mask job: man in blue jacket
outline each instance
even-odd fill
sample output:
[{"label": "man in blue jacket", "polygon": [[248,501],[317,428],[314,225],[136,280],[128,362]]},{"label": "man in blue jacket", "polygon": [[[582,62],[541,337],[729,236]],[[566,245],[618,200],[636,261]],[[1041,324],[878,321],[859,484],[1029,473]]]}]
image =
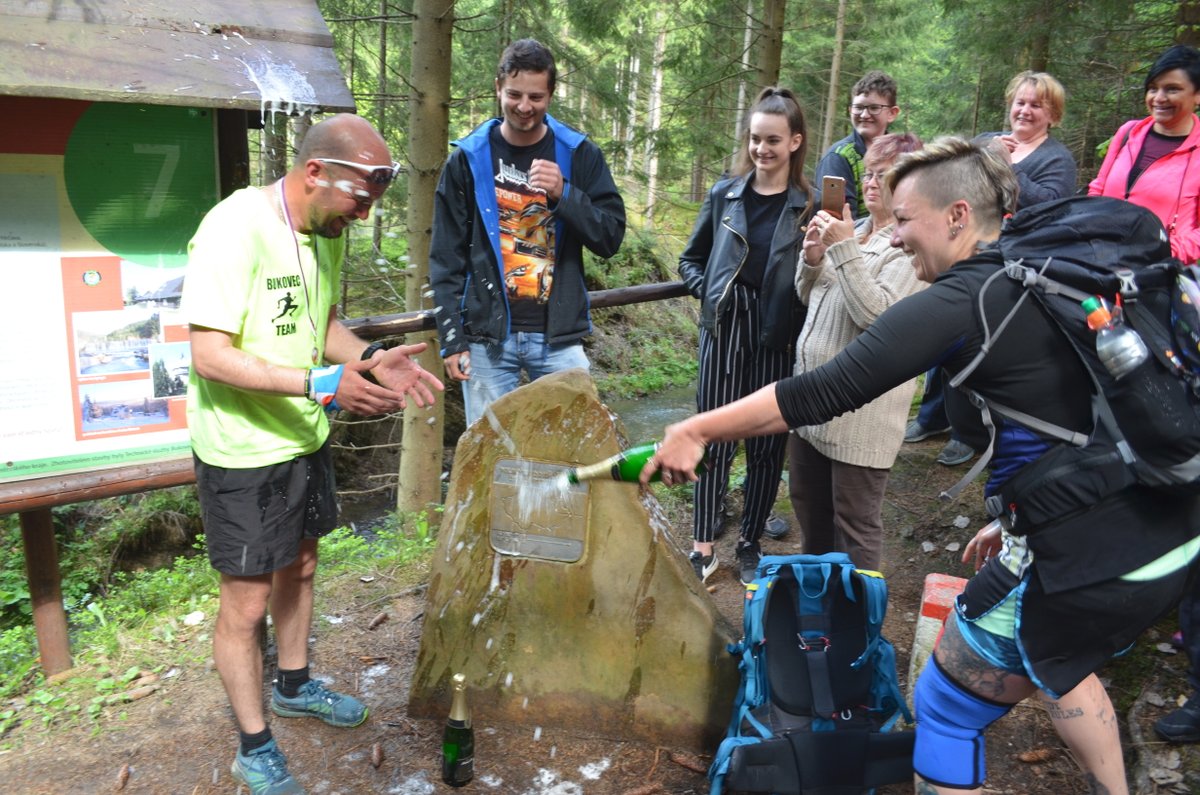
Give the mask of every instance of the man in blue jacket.
[{"label": "man in blue jacket", "polygon": [[519,385],[522,370],[531,380],[552,372],[590,365],[580,340],[591,331],[587,288],[584,282],[582,247],[604,258],[616,254],[625,232],[625,207],[600,149],[583,134],[546,113],[556,84],[554,56],[539,42],[526,38],[510,45],[501,56],[495,82],[501,117],[488,120],[457,142],[443,170],[436,195],[430,257],[430,278],[436,301],[441,351],[449,377],[462,382],[467,426],[482,416],[490,403]]}]

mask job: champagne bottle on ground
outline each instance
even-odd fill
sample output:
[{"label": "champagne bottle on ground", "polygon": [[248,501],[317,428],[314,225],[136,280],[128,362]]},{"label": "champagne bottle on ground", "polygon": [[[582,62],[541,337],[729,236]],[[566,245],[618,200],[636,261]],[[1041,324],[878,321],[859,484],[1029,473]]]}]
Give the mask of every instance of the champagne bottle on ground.
[{"label": "champagne bottle on ground", "polygon": [[[610,479],[623,482],[636,483],[645,464],[658,448],[657,441],[630,448],[598,463],[574,468],[566,473],[567,481],[573,485],[589,479]],[[656,471],[650,479],[653,483],[661,480],[661,471]],[[698,474],[704,468],[704,458],[695,468]]]},{"label": "champagne bottle on ground", "polygon": [[442,775],[444,783],[454,787],[463,786],[473,779],[474,734],[465,689],[465,674],[457,673],[452,676],[453,695],[451,709],[444,733]]}]

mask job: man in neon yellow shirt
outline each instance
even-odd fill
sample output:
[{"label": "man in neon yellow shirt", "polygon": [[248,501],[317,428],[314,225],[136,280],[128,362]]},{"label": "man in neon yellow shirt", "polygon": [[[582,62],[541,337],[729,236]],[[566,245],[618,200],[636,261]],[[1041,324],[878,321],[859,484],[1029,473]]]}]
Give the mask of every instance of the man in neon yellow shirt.
[{"label": "man in neon yellow shirt", "polygon": [[340,407],[366,416],[404,409],[409,398],[420,407],[432,402],[441,382],[414,362],[426,343],[384,350],[357,337],[336,318],[336,300],[349,223],[366,217],[398,172],[385,141],[365,119],[344,113],[312,126],[300,146],[292,169],[276,184],[237,191],[208,212],[191,242],[182,306],[189,323],[192,358],[187,412],[210,560],[221,575],[220,604],[214,637],[214,658],[239,726],[242,741],[231,772],[256,795],[302,794],[266,724],[261,692],[263,663],[257,631],[269,607],[276,630],[278,668],[271,699],[272,712],[285,717],[313,716],[335,726],[357,726],[367,718],[367,708],[355,698],[334,692],[308,674],[307,643],[311,621],[318,538],[336,526],[337,508],[326,412]]}]

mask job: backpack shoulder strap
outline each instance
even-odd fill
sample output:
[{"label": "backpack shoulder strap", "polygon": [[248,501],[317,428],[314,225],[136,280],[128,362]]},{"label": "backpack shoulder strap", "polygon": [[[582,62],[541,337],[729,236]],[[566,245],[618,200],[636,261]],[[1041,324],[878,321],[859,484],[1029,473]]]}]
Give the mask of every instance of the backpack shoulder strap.
[{"label": "backpack shoulder strap", "polygon": [[908,725],[913,723],[913,716],[900,689],[896,674],[895,649],[889,641],[882,640],[878,648],[872,692],[877,701],[873,706],[878,709],[892,710],[893,714],[880,727],[881,733],[890,731],[902,715]]},{"label": "backpack shoulder strap", "polygon": [[[939,500],[952,501],[975,479],[990,461],[994,451],[996,430],[987,402],[980,394],[964,386],[964,382],[978,367],[991,350],[995,341],[1007,327],[1029,294],[1029,290],[1024,291],[993,331],[987,322],[984,306],[984,299],[988,289],[994,281],[1004,274],[1016,279],[1009,267],[1021,267],[1021,261],[1014,263],[1005,262],[1004,266],[988,277],[981,287],[977,296],[977,308],[984,338],[978,353],[965,367],[949,380],[949,385],[967,395],[970,401],[981,412],[981,419],[989,435],[989,444],[963,477],[952,486],[939,494]],[[1049,257],[1043,267],[1049,266]],[[1028,284],[1024,279],[1017,279],[1023,283]]]},{"label": "backpack shoulder strap", "polygon": [[[1038,273],[1031,268],[1023,266],[1023,259],[1015,262],[1005,262],[1003,266],[987,278],[976,296],[978,313],[982,327],[984,339],[979,352],[966,366],[948,382],[951,387],[958,388],[975,370],[991,350],[995,341],[1007,327],[1028,296],[1030,291],[1026,289],[996,327],[994,332],[987,322],[984,306],[984,300],[988,289],[995,280],[1005,275],[1018,281],[1028,288],[1035,284]],[[1048,258],[1043,265],[1043,270],[1049,265],[1053,258]]]},{"label": "backpack shoulder strap", "polygon": [[865,602],[863,609],[866,618],[867,642],[863,652],[850,666],[855,669],[860,668],[874,655],[881,641],[882,626],[886,613],[888,596],[886,582],[880,573],[856,569],[846,566],[842,573],[844,591],[851,602],[856,600],[853,584],[854,579],[861,583]]},{"label": "backpack shoulder strap", "polygon": [[747,598],[744,605],[743,624],[744,638],[738,643],[729,647],[731,653],[740,657],[739,667],[742,675],[728,732],[728,736],[740,736],[743,718],[763,737],[772,737],[772,732],[752,715],[751,711],[765,703],[769,698],[769,686],[761,655],[765,641],[764,622],[767,604],[772,595],[777,573],[757,579],[747,587]]},{"label": "backpack shoulder strap", "polygon": [[[977,392],[963,386],[963,382],[981,363],[1031,293],[1040,302],[1039,294],[1060,295],[1082,302],[1089,295],[1043,275],[1054,259],[1048,256],[1039,269],[1025,265],[1023,260],[1008,261],[985,281],[977,297],[979,315],[983,329],[984,340],[979,352],[966,367],[949,380],[949,385],[965,393],[973,405],[980,410],[982,421],[989,434],[989,445],[965,475],[955,484],[938,495],[944,502],[956,499],[966,486],[975,479],[990,461],[995,449],[996,427],[991,410],[1036,432],[1079,446],[1087,444],[1089,436],[1041,419],[986,398]],[[984,313],[984,298],[989,285],[1003,274],[1025,286],[1025,290],[993,331]],[[1085,364],[1092,383],[1094,414],[1104,422],[1116,439],[1126,461],[1131,461],[1131,452],[1116,426],[1116,421],[1095,375]],[[1075,343],[1058,318],[1048,308],[1046,313],[1074,348]]]},{"label": "backpack shoulder strap", "polygon": [[[841,583],[835,572],[836,562],[820,558],[791,564],[791,570],[797,582],[797,599],[792,608],[797,612],[798,643],[805,656],[813,714],[827,718],[837,711],[833,698],[832,674],[827,653],[828,637],[832,620],[831,601]],[[848,560],[840,570],[849,570]]]}]

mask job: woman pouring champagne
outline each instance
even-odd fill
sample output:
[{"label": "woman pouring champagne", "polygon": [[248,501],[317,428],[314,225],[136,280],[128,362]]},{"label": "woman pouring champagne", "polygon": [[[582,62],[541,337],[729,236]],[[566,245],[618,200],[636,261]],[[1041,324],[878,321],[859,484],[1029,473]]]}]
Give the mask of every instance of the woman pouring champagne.
[{"label": "woman pouring champagne", "polygon": [[[1014,537],[993,524],[978,533],[967,547],[967,557],[982,564],[967,585],[914,692],[917,726],[914,766],[918,794],[979,792],[985,778],[984,731],[1018,702],[1036,693],[1053,702],[1052,721],[1096,792],[1128,793],[1112,704],[1094,672],[1172,606],[1195,566],[1192,528],[1200,526],[1199,500],[1133,485]],[[1016,208],[1017,178],[999,153],[956,138],[943,138],[900,158],[886,179],[893,193],[894,245],[911,255],[916,275],[930,286],[892,306],[838,355],[818,368],[768,386],[743,399],[668,427],[659,449],[642,471],[643,481],[659,469],[664,483],[687,482],[706,444],[822,423],[860,406],[940,362],[952,375],[966,368],[985,343],[979,317],[1003,317],[1016,305],[1012,322],[964,383],[988,400],[1087,435],[1093,427],[1089,378],[1072,346],[1033,301],[1018,302],[1024,288],[1012,280],[997,279],[984,291],[983,285],[1004,262],[995,245],[1003,215]],[[1009,420],[1002,421],[985,494],[993,494],[1016,473],[1034,464],[1057,444]]]}]

